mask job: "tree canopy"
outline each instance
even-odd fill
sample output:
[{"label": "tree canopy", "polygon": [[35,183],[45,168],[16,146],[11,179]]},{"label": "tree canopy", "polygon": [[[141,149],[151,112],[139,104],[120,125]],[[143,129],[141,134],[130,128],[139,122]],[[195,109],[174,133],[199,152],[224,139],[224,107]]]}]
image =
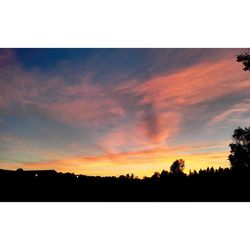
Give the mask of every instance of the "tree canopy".
[{"label": "tree canopy", "polygon": [[250,54],[246,53],[242,53],[244,54],[240,54],[236,56],[237,62],[241,62],[244,66],[243,70],[248,71],[250,71]]},{"label": "tree canopy", "polygon": [[183,171],[185,167],[185,161],[183,159],[179,159],[175,161],[174,161],[170,168],[170,172],[174,174],[179,174],[183,173]]},{"label": "tree canopy", "polygon": [[244,128],[238,127],[238,128],[234,130],[234,134],[232,135],[233,141],[234,142],[229,145],[231,149],[231,155],[230,153],[229,158],[232,168],[233,169],[242,170],[247,168],[248,170],[250,167],[250,127],[246,127]]}]

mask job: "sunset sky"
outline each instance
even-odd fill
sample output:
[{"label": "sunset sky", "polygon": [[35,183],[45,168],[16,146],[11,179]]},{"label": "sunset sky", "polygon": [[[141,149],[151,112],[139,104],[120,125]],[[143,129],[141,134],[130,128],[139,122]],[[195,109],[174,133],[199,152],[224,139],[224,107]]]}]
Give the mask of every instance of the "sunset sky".
[{"label": "sunset sky", "polygon": [[0,169],[54,169],[58,171],[101,176],[133,173],[140,177],[152,175],[155,171],[168,170],[173,161],[182,157],[186,164],[186,171],[214,166],[228,167],[229,144],[234,129],[239,126],[250,126],[250,73],[243,71],[243,66],[235,61],[235,56],[240,49],[0,49]]}]

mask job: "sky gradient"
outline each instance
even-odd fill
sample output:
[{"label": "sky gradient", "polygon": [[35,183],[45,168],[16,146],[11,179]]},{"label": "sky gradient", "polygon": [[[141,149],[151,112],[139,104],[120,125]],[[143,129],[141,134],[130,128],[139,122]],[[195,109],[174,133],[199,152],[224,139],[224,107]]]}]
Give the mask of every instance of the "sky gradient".
[{"label": "sky gradient", "polygon": [[186,171],[210,167],[228,167],[229,144],[234,129],[239,126],[250,126],[250,74],[242,70],[242,65],[236,62],[235,56],[239,49],[0,49],[0,169],[54,169],[58,171],[101,176],[132,173],[140,177],[152,175],[155,171],[168,170],[172,162],[180,157],[186,161]]}]

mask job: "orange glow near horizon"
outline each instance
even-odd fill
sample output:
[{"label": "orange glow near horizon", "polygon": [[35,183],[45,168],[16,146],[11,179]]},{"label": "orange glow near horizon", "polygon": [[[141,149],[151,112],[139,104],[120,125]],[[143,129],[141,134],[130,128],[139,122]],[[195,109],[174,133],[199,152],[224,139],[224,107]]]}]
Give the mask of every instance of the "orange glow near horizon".
[{"label": "orange glow near horizon", "polygon": [[78,157],[45,162],[29,163],[25,163],[18,165],[7,165],[14,170],[18,167],[28,170],[35,169],[54,169],[60,172],[69,172],[77,174],[105,176],[115,176],[124,175],[128,173],[139,177],[150,176],[155,172],[160,172],[163,170],[168,170],[173,162],[177,159],[183,158],[185,161],[185,172],[189,174],[189,170],[198,170],[210,167],[218,168],[219,167],[229,167],[229,163],[227,159],[229,153],[218,152],[214,152],[210,154],[206,153],[202,153],[194,155],[184,153],[182,154],[173,153],[169,156],[166,150],[161,149],[159,150],[154,150],[138,152],[129,152],[121,154],[122,153],[111,155],[106,155],[91,157]]}]

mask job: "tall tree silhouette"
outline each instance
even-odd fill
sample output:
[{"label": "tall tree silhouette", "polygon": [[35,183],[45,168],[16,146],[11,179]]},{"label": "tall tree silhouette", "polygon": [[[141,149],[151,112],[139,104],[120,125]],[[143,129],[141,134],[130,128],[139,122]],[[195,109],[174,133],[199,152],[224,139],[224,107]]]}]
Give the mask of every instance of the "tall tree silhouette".
[{"label": "tall tree silhouette", "polygon": [[250,169],[250,127],[246,127],[244,128],[238,127],[238,128],[234,130],[234,134],[232,135],[233,141],[234,142],[229,145],[231,149],[231,153],[229,156],[230,164],[231,162],[232,169],[239,170]]},{"label": "tall tree silhouette", "polygon": [[185,161],[183,159],[179,159],[175,161],[174,161],[170,168],[170,172],[174,174],[179,174],[183,173],[183,171],[185,167]]}]

